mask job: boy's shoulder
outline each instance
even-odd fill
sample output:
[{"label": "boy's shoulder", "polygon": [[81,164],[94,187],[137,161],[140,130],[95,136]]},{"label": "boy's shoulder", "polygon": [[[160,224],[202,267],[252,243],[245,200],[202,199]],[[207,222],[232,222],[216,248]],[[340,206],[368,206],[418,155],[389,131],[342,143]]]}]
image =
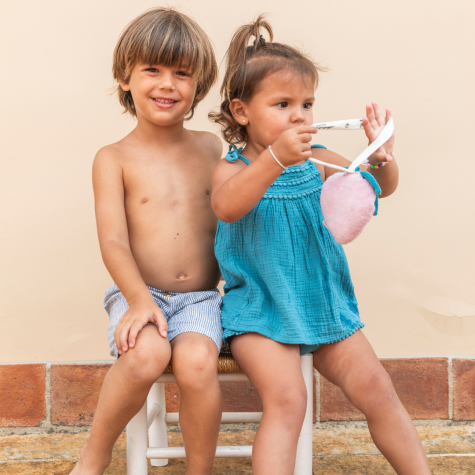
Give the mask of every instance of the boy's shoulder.
[{"label": "boy's shoulder", "polygon": [[218,136],[213,133],[205,131],[188,131],[192,134],[193,140],[199,150],[207,151],[205,152],[213,161],[217,162],[221,158],[223,147],[222,141],[220,140]]},{"label": "boy's shoulder", "polygon": [[120,166],[123,160],[127,158],[127,150],[129,147],[124,139],[115,143],[107,145],[99,149],[95,156],[94,161],[94,166],[109,165],[116,164],[114,165]]}]

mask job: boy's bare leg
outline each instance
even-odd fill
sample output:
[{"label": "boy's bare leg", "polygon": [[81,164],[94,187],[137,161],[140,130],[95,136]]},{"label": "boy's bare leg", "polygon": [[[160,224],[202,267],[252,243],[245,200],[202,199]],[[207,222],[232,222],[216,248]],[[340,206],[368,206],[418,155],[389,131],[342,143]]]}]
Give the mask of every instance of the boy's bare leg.
[{"label": "boy's bare leg", "polygon": [[159,335],[156,325],[146,325],[139,333],[135,347],[122,354],[118,360],[111,368],[106,376],[101,391],[91,430],[90,438],[83,449],[79,460],[71,475],[102,475],[104,471],[111,463],[112,449],[117,439],[133,416],[141,409],[153,384],[162,373],[170,361],[171,351],[169,341]]},{"label": "boy's bare leg", "polygon": [[217,443],[222,412],[221,391],[217,376],[218,350],[216,344],[207,336],[193,332],[180,334],[172,340],[172,364],[175,377],[180,390],[180,422],[187,459],[186,475],[211,475]]},{"label": "boy's bare leg", "polygon": [[397,396],[389,376],[382,366],[368,341],[361,331],[357,331],[355,334],[337,343],[325,345],[314,353],[314,366],[327,380],[340,387],[348,399],[360,410],[365,414],[371,435],[377,447],[387,459],[399,475],[430,475],[431,471],[420,438],[410,417]]},{"label": "boy's bare leg", "polygon": [[298,441],[306,411],[307,393],[301,369],[298,345],[286,345],[272,340],[256,333],[249,333],[233,337],[231,344],[233,356],[259,392],[263,403],[263,417],[257,432],[253,447],[252,466],[254,475],[293,475]]}]

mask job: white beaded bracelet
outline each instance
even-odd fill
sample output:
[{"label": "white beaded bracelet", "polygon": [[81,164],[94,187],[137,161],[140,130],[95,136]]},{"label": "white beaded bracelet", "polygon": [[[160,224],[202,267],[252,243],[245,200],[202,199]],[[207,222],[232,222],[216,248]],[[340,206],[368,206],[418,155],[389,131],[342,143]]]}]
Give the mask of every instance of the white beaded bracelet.
[{"label": "white beaded bracelet", "polygon": [[278,164],[285,170],[289,169],[287,168],[289,167],[284,166],[277,158],[274,154],[272,150],[270,145],[269,144],[268,148],[271,154]]}]

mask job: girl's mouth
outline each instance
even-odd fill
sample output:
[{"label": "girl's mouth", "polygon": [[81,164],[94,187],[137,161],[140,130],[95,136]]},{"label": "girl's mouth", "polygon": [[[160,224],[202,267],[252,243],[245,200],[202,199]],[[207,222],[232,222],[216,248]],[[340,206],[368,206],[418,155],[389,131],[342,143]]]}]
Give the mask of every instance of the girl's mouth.
[{"label": "girl's mouth", "polygon": [[152,98],[152,99],[154,103],[158,108],[165,109],[169,109],[173,107],[178,101],[172,100],[173,99],[161,98]]}]

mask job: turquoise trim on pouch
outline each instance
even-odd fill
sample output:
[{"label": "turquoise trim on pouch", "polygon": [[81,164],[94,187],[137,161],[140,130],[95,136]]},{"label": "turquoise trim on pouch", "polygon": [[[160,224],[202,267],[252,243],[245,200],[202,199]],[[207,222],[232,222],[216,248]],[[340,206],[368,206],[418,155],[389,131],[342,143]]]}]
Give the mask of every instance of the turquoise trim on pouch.
[{"label": "turquoise trim on pouch", "polygon": [[[356,167],[355,171],[360,173],[362,177],[368,181],[372,187],[374,191],[376,196],[375,199],[375,211],[373,215],[374,216],[378,215],[379,203],[379,195],[380,195],[382,191],[379,185],[376,180],[369,172],[365,171],[361,171],[360,167]],[[350,167],[344,167],[347,169]]]}]

